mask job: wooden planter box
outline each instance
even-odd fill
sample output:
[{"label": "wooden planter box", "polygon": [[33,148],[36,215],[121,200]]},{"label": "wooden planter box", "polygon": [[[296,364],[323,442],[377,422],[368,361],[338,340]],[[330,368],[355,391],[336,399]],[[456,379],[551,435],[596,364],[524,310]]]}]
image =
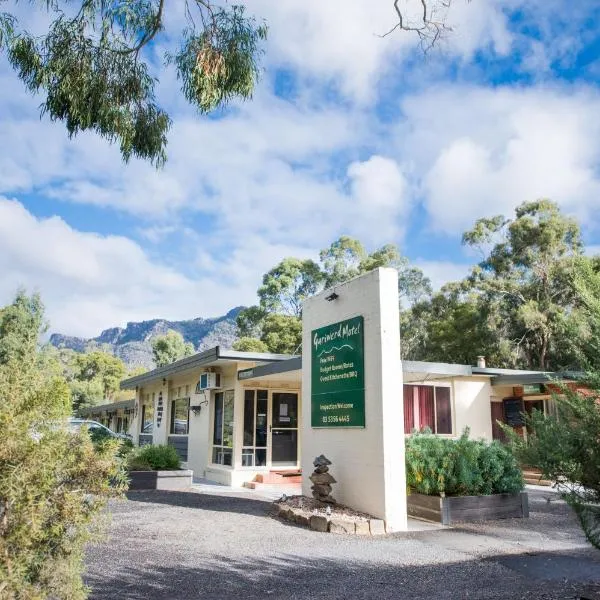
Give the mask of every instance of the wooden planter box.
[{"label": "wooden planter box", "polygon": [[445,497],[435,496],[429,496],[413,493],[407,496],[407,514],[411,516],[447,525],[458,522],[470,522],[484,520],[491,520],[507,518],[525,518],[529,516],[528,503],[528,497],[526,491],[516,494],[501,494],[485,496]]},{"label": "wooden planter box", "polygon": [[183,490],[191,488],[193,471],[191,470],[165,470],[163,471],[129,471],[129,475],[130,481],[129,490]]}]

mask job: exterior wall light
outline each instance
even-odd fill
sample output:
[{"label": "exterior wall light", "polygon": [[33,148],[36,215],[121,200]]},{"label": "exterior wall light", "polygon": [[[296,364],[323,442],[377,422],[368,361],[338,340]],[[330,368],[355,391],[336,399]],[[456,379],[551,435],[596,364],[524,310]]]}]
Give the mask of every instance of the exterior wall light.
[{"label": "exterior wall light", "polygon": [[201,412],[202,406],[207,406],[208,404],[208,400],[203,400],[200,404],[192,406],[190,406],[190,410],[195,414],[193,415],[199,415]]}]

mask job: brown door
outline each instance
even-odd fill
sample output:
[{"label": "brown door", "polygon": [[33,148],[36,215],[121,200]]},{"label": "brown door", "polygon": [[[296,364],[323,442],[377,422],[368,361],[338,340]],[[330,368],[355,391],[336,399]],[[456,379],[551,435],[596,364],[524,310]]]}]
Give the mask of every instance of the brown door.
[{"label": "brown door", "polygon": [[498,440],[503,442],[506,441],[506,437],[500,426],[498,425],[498,421],[502,423],[504,420],[504,415],[503,404],[500,402],[492,402],[491,405],[492,434],[493,440]]}]

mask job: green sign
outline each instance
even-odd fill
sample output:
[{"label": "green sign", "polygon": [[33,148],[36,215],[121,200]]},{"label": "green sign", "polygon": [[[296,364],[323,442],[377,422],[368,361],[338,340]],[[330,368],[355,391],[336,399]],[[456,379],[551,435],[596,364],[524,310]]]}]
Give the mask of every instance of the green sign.
[{"label": "green sign", "polygon": [[360,316],[314,330],[311,334],[311,427],[365,427],[364,352],[364,318]]}]

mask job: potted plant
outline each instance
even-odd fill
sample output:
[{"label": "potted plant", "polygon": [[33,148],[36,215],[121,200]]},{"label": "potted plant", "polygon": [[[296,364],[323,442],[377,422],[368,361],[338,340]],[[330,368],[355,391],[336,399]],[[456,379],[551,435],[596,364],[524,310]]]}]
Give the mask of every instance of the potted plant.
[{"label": "potted plant", "polygon": [[167,445],[147,445],[131,451],[127,459],[127,463],[130,480],[129,490],[179,490],[191,488],[193,471],[181,468],[181,461],[174,447]]},{"label": "potted plant", "polygon": [[483,440],[470,440],[467,428],[459,439],[440,438],[427,431],[413,434],[406,442],[406,469],[409,494],[407,501],[408,515],[446,524],[490,519],[528,517],[528,502],[520,467],[510,448],[496,441],[489,443]]}]

